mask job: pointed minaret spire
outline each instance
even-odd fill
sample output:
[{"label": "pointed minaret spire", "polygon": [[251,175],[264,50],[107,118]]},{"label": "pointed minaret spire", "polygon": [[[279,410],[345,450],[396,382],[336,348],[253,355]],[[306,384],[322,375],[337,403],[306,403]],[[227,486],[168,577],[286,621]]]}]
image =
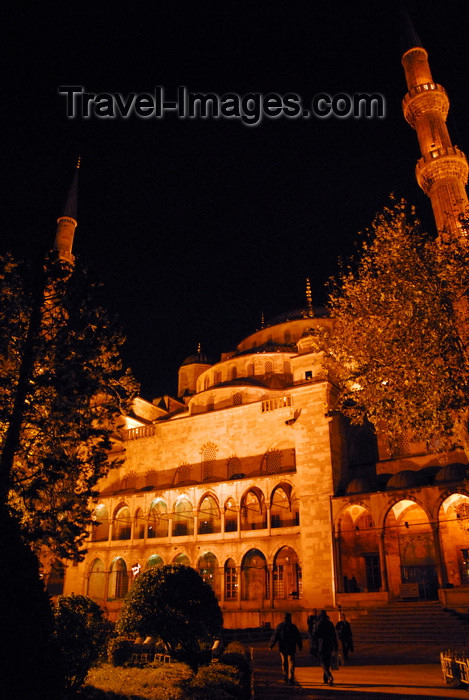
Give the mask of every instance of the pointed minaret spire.
[{"label": "pointed minaret spire", "polygon": [[78,176],[81,159],[78,158],[74,176],[62,214],[57,220],[57,226],[53,249],[56,258],[62,262],[73,265],[75,258],[72,252],[73,242],[75,229],[77,225],[77,205],[78,183]]},{"label": "pointed minaret spire", "polygon": [[307,312],[307,316],[312,318],[313,316],[314,318],[314,312],[312,302],[312,295],[311,290],[310,279],[306,277],[306,290]]},{"label": "pointed minaret spire", "polygon": [[403,2],[401,2],[400,8],[401,30],[401,46],[403,55],[408,50],[414,47],[421,47],[423,46],[413,24],[409,14]]},{"label": "pointed minaret spire", "polygon": [[198,342],[197,347],[197,354],[200,355],[201,353],[201,344],[202,343]]},{"label": "pointed minaret spire", "polygon": [[262,312],[261,315],[261,329],[263,329],[265,325],[265,321],[264,312]]},{"label": "pointed minaret spire", "polygon": [[463,152],[452,144],[446,124],[449,102],[445,89],[433,81],[428,61],[428,54],[421,44],[408,15],[404,13],[406,44],[402,58],[408,90],[403,102],[403,112],[408,123],[416,130],[422,156],[416,166],[417,183],[430,198],[439,238],[448,240],[465,234],[460,217],[468,212],[469,203],[465,187],[467,183],[469,170],[467,160]]}]

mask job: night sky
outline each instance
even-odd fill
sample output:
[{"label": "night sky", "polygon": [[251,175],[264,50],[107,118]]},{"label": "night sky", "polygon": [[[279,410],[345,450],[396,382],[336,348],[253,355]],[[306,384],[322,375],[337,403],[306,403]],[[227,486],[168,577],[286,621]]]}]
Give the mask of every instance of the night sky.
[{"label": "night sky", "polygon": [[[3,98],[3,191],[1,211],[2,250],[12,250],[18,257],[36,256],[50,247],[79,153],[81,157],[78,220],[74,251],[81,262],[93,268],[106,286],[109,310],[118,315],[128,337],[125,358],[141,384],[144,398],[176,392],[178,366],[202,343],[202,350],[215,360],[260,326],[262,312],[267,319],[305,304],[305,277],[311,278],[314,304],[324,304],[327,279],[338,272],[338,257],[347,258],[354,252],[360,230],[366,228],[392,191],[414,203],[427,228],[433,225],[430,204],[415,182],[414,169],[419,153],[416,135],[402,117],[401,100],[407,90],[402,69],[398,1],[292,1],[284,2],[175,2],[11,3],[4,20],[2,44],[7,75]],[[247,126],[238,119],[180,119],[172,112],[160,119],[131,116],[127,119],[67,118],[65,97],[58,93],[59,86],[79,85],[94,93],[153,93],[155,86],[163,86],[167,99],[175,99],[178,86],[205,93],[297,93],[306,107],[317,93],[381,92],[387,104],[384,119],[264,118],[258,126]],[[469,155],[469,53],[467,49],[469,10],[467,0],[409,0],[407,5],[417,31],[430,56],[433,78],[447,89],[451,102],[449,126],[453,141]]]}]

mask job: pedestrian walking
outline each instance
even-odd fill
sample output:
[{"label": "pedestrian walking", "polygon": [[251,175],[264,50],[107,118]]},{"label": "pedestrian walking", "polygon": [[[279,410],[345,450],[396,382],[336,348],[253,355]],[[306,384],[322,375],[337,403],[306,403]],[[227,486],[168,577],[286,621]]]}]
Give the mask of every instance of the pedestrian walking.
[{"label": "pedestrian walking", "polygon": [[336,626],[336,632],[337,636],[341,643],[343,654],[344,659],[348,659],[349,652],[354,652],[353,637],[352,630],[349,622],[348,622],[344,613],[340,613],[340,618]]},{"label": "pedestrian walking", "polygon": [[338,643],[335,628],[325,610],[321,610],[318,620],[313,631],[313,638],[317,647],[319,659],[323,670],[323,677],[324,683],[333,684],[334,680],[331,670],[331,661],[332,653],[338,651]]},{"label": "pedestrian walking", "polygon": [[285,613],[284,621],[277,626],[270,645],[271,651],[278,641],[284,680],[292,685],[294,684],[295,661],[296,648],[302,650],[302,638],[297,626],[291,622],[291,613]]},{"label": "pedestrian walking", "polygon": [[313,658],[317,658],[317,648],[314,641],[313,635],[313,631],[316,623],[317,623],[318,619],[317,609],[313,609],[311,614],[307,618],[308,636],[310,644],[310,653]]}]

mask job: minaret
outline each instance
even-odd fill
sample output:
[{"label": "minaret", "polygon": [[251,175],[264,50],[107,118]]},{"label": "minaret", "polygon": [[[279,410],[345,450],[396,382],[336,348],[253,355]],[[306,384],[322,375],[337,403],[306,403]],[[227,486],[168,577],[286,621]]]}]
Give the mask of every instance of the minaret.
[{"label": "minaret", "polygon": [[57,219],[57,226],[52,253],[52,257],[69,265],[73,265],[75,260],[72,250],[75,229],[77,225],[77,205],[78,183],[78,176],[80,165],[80,159],[79,157],[76,167],[74,176],[64,208],[62,216]]},{"label": "minaret", "polygon": [[465,154],[451,142],[446,123],[449,106],[449,100],[444,88],[433,81],[429,65],[427,52],[422,46],[407,14],[403,18],[403,29],[405,33],[404,53],[402,59],[408,90],[403,100],[403,112],[408,123],[416,130],[422,156],[417,162],[416,171],[417,182],[424,192],[430,197],[438,234],[444,241],[465,233],[460,221],[461,215],[468,213],[469,204],[465,186],[468,180],[468,164]]},{"label": "minaret", "polygon": [[312,301],[312,295],[311,290],[310,279],[306,277],[306,289],[307,311],[307,316],[312,318],[313,316],[314,318],[314,313]]}]

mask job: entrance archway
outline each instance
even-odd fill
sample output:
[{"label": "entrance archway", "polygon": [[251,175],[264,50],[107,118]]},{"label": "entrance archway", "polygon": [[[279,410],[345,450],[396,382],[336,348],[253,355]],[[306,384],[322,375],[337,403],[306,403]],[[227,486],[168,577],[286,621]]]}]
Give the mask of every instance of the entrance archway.
[{"label": "entrance archway", "polygon": [[411,597],[412,590],[409,584],[414,584],[414,597],[427,600],[438,599],[438,586],[437,563],[433,532],[427,515],[422,507],[413,501],[404,499],[395,503],[387,513],[385,523],[385,542],[389,589],[393,597]]}]

